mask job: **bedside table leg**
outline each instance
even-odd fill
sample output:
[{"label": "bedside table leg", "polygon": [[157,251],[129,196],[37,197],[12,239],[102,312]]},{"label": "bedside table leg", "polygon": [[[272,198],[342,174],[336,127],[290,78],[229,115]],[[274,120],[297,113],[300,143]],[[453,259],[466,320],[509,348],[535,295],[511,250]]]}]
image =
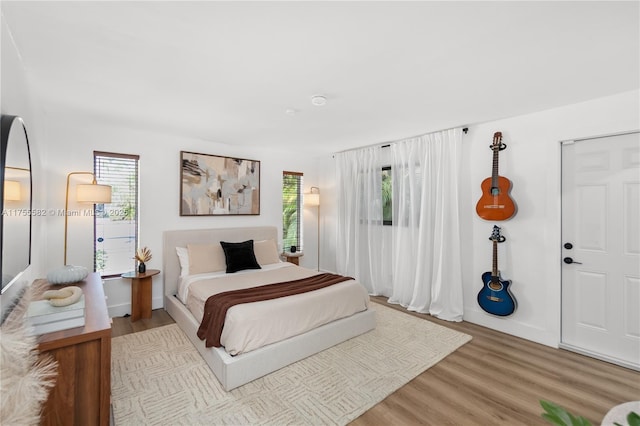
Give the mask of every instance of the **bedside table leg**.
[{"label": "bedside table leg", "polygon": [[152,316],[152,281],[151,277],[143,277],[145,278],[134,279],[132,280],[131,313],[131,321],[134,322],[140,319],[150,319]]}]

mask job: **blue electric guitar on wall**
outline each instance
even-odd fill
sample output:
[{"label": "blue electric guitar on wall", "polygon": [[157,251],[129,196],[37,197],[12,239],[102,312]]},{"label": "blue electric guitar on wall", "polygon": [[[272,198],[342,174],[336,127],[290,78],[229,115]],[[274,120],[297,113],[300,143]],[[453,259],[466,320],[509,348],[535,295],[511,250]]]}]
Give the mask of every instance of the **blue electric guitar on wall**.
[{"label": "blue electric guitar on wall", "polygon": [[504,242],[506,238],[500,235],[500,228],[494,225],[492,234],[489,239],[493,242],[493,263],[491,272],[486,272],[482,274],[483,287],[477,297],[478,302],[482,309],[491,314],[499,316],[507,316],[513,313],[516,308],[516,302],[509,289],[511,282],[510,280],[503,280],[500,276],[498,268],[498,255],[497,244]]}]

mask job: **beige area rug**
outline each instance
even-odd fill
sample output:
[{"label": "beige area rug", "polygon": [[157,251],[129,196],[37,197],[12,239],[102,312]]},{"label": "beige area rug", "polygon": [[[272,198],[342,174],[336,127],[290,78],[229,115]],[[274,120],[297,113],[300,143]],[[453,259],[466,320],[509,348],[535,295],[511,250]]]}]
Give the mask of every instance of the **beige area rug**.
[{"label": "beige area rug", "polygon": [[224,391],[212,372],[184,334],[176,324],[114,338],[112,344],[112,403],[116,426],[150,424],[167,425],[343,425],[356,418],[390,394],[470,340],[469,336],[372,302],[372,308],[376,310],[377,328],[373,330],[228,392]]}]

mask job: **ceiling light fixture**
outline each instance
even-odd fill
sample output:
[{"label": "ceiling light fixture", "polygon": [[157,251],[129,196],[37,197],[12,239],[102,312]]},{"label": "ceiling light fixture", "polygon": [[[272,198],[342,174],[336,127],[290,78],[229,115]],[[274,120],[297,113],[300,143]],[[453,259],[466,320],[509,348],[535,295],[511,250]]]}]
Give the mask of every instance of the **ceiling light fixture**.
[{"label": "ceiling light fixture", "polygon": [[315,95],[311,97],[311,103],[315,106],[323,106],[326,104],[327,100],[325,96],[321,95]]}]

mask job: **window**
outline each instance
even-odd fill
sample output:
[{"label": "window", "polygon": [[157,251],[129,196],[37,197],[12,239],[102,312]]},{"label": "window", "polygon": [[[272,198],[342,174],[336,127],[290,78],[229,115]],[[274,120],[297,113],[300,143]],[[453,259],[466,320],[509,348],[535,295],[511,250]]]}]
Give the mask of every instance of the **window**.
[{"label": "window", "polygon": [[387,166],[382,168],[382,177],[381,175],[382,182],[381,186],[382,194],[382,203],[383,225],[392,225],[392,185],[391,166]]},{"label": "window", "polygon": [[94,219],[94,266],[96,271],[100,273],[102,277],[113,277],[135,269],[134,255],[137,247],[138,227],[138,187],[139,181],[138,170],[139,156],[123,154],[100,152],[94,152],[94,172],[98,183],[112,186],[112,202],[108,204],[97,204]]},{"label": "window", "polygon": [[283,249],[288,252],[291,246],[295,246],[298,251],[302,251],[302,201],[303,173],[295,172],[283,171],[282,199],[283,219]]}]

